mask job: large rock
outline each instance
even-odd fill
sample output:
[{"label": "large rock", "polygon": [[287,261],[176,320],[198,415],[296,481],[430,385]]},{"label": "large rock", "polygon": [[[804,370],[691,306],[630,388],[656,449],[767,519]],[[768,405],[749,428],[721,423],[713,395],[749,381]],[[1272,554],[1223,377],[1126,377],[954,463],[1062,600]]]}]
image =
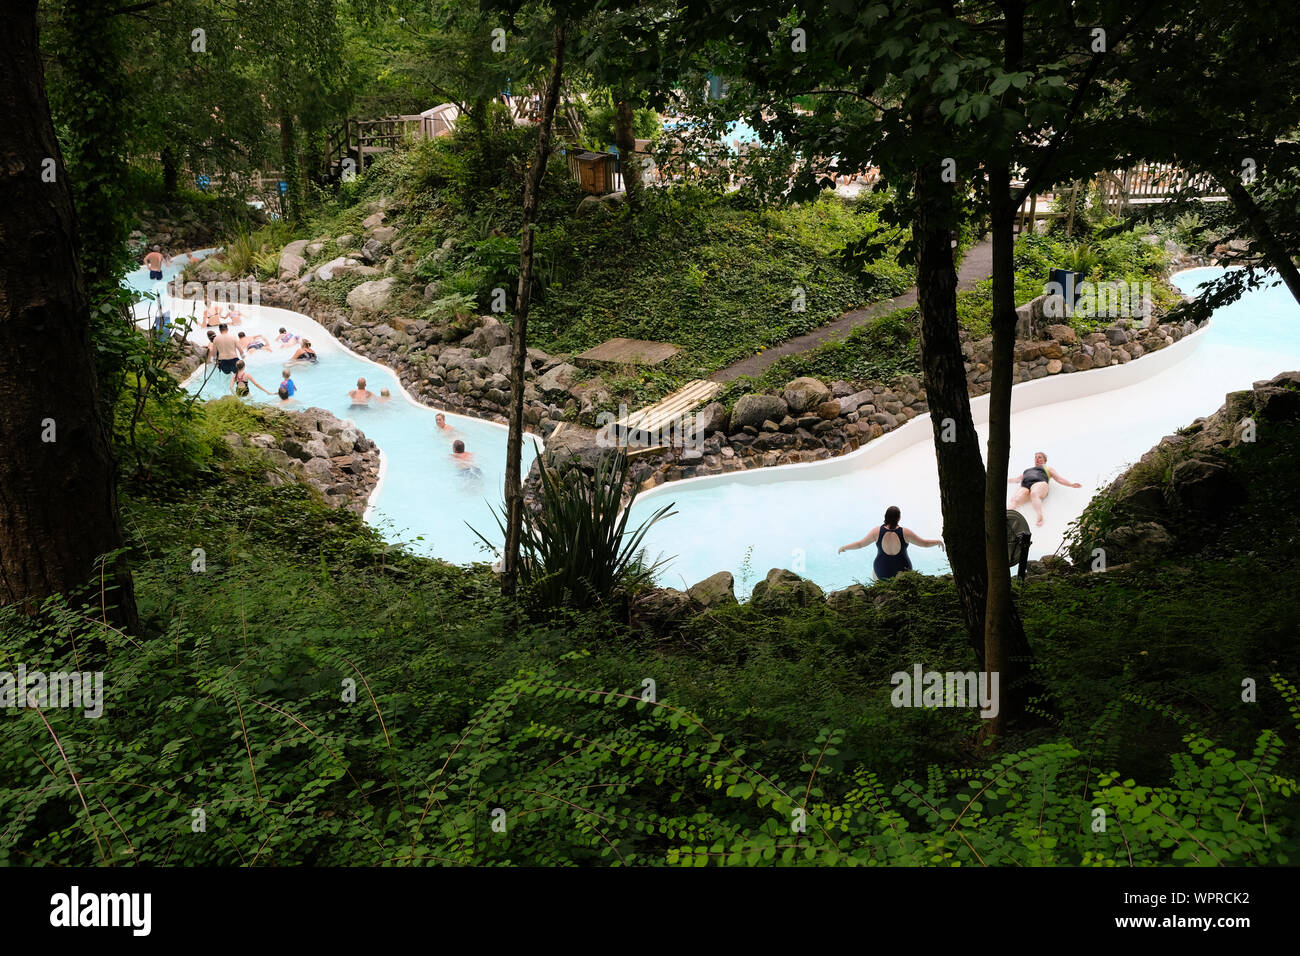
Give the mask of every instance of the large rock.
[{"label": "large rock", "polygon": [[493,347],[484,359],[487,367],[495,373],[509,375],[511,355],[511,347],[507,343]]},{"label": "large rock", "polygon": [[731,414],[729,432],[736,432],[747,426],[760,427],[765,420],[779,421],[788,414],[788,407],[782,398],[774,396],[758,394],[750,394],[741,397],[734,406]]},{"label": "large rock", "polygon": [[478,351],[486,352],[510,342],[510,329],[494,317],[487,316],[483,318],[483,324],[473,331],[460,342],[462,346]]},{"label": "large rock", "polygon": [[1174,546],[1174,541],[1165,528],[1153,522],[1141,522],[1131,525],[1125,525],[1113,529],[1100,544],[1108,564],[1118,564],[1134,561],[1152,561],[1168,555]]},{"label": "large rock", "polygon": [[637,595],[633,601],[630,610],[630,619],[633,624],[658,635],[664,634],[674,630],[675,626],[691,613],[691,603],[689,597],[682,591],[670,588],[649,590]]},{"label": "large rock", "polygon": [[286,250],[281,255],[279,263],[278,278],[283,281],[294,280],[299,277],[306,263],[304,258],[300,254],[291,253]]},{"label": "large rock", "polygon": [[772,568],[764,580],[756,583],[751,598],[751,605],[757,609],[775,609],[794,606],[804,607],[825,599],[822,590],[814,582],[806,580],[793,572],[780,568]]},{"label": "large rock", "polygon": [[1159,519],[1167,512],[1165,489],[1159,484],[1147,484],[1136,487],[1124,488],[1119,494],[1118,499],[1124,513],[1143,518]]},{"label": "large rock", "polygon": [[537,387],[543,392],[567,392],[578,380],[580,373],[575,366],[566,363],[557,366],[548,371],[537,380]]},{"label": "large rock", "polygon": [[784,388],[782,397],[792,413],[800,414],[830,400],[831,396],[830,388],[817,379],[809,377],[802,377],[789,382]]},{"label": "large rock", "polygon": [[1239,484],[1228,468],[1222,463],[1201,458],[1191,458],[1181,462],[1173,468],[1170,478],[1171,486],[1175,497],[1184,508],[1207,515],[1228,510],[1237,500],[1241,493]]},{"label": "large rock", "polygon": [[864,404],[871,405],[874,397],[872,389],[865,389],[839,399],[840,405],[841,413],[846,415],[857,410]]},{"label": "large rock", "polygon": [[390,243],[397,235],[399,230],[395,227],[389,226],[381,226],[371,230],[371,235],[374,240],[382,244]]},{"label": "large rock", "polygon": [[382,253],[383,244],[375,238],[370,238],[363,243],[360,250],[360,256],[365,262],[374,263],[379,259]]},{"label": "large rock", "polygon": [[712,402],[696,413],[697,433],[706,436],[710,435],[717,431],[726,432],[728,424],[728,417],[724,405],[720,402]]},{"label": "large rock", "polygon": [[387,277],[382,279],[363,282],[348,293],[347,298],[347,303],[350,308],[360,311],[380,311],[388,305],[399,283],[396,277]]},{"label": "large rock", "polygon": [[282,251],[282,255],[289,254],[299,256],[303,256],[309,244],[309,240],[296,240],[287,244]]},{"label": "large rock", "polygon": [[1063,345],[1074,345],[1078,343],[1078,336],[1074,329],[1067,325],[1061,324],[1048,325],[1045,331],[1047,337],[1052,340]]},{"label": "large rock", "polygon": [[732,574],[726,571],[721,571],[688,588],[687,594],[695,604],[705,608],[737,603],[734,593],[734,580]]},{"label": "large rock", "polygon": [[368,231],[377,228],[384,221],[385,215],[383,211],[378,211],[365,218],[362,222],[362,228]]},{"label": "large rock", "polygon": [[832,609],[841,611],[849,608],[858,603],[866,600],[869,595],[867,587],[861,584],[853,584],[843,589],[830,592],[826,595],[826,602]]}]

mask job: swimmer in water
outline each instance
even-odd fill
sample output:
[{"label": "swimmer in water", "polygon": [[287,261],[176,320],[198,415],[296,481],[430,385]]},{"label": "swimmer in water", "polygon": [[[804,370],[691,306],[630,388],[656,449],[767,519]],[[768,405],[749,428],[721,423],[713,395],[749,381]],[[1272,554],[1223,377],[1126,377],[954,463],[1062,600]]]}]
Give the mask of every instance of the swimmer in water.
[{"label": "swimmer in water", "polygon": [[1027,469],[1018,476],[1008,478],[1008,484],[1020,483],[1021,487],[1014,492],[1008,507],[1017,510],[1027,502],[1031,504],[1036,515],[1036,525],[1040,526],[1044,523],[1043,510],[1043,503],[1050,490],[1050,479],[1068,487],[1077,488],[1083,487],[1080,483],[1071,482],[1046,465],[1047,457],[1042,451],[1035,453],[1033,467]]},{"label": "swimmer in water", "polygon": [[367,389],[366,381],[364,377],[357,379],[357,388],[349,392],[349,396],[354,406],[364,406],[369,405],[370,401],[375,398],[374,394]]},{"label": "swimmer in water", "polygon": [[382,388],[378,399],[380,403],[385,403],[391,400],[391,394],[389,388]]},{"label": "swimmer in water", "polygon": [[474,464],[474,455],[466,450],[465,443],[461,440],[457,440],[453,443],[451,457],[456,463],[462,478],[469,479],[479,479],[483,477],[481,470]]},{"label": "swimmer in water", "polygon": [[301,345],[293,355],[290,361],[303,361],[312,363],[316,363],[318,360],[316,352],[312,349],[310,341],[305,338],[301,340]]},{"label": "swimmer in water", "polygon": [[275,341],[279,343],[281,349],[291,346],[294,342],[298,341],[298,336],[288,332],[285,327],[280,327]]},{"label": "swimmer in water", "polygon": [[446,423],[445,415],[442,412],[435,415],[435,425],[439,432],[448,437],[458,433],[456,429]]},{"label": "swimmer in water", "polygon": [[256,334],[250,337],[245,332],[240,331],[237,336],[246,351],[261,350],[270,348],[270,343],[264,335]]}]

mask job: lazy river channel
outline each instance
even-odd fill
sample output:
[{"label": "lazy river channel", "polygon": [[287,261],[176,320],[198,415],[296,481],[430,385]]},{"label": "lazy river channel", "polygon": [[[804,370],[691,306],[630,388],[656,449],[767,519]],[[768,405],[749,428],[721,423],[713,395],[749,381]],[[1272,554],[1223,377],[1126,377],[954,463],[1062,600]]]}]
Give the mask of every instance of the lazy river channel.
[{"label": "lazy river channel", "polygon": [[[741,597],[774,566],[791,569],[828,590],[870,581],[874,546],[837,555],[838,546],[857,540],[879,523],[888,504],[901,507],[902,524],[929,538],[941,536],[938,480],[929,417],[921,416],[850,454],[834,459],[666,483],[641,496],[633,506],[629,528],[670,501],[676,513],[653,526],[643,543],[649,556],[669,558],[658,576],[661,585],[682,587],[722,570],[732,571]],[[1013,389],[1011,471],[1030,467],[1035,451],[1045,451],[1053,468],[1082,488],[1051,485],[1043,526],[1033,527],[1033,513],[1025,506],[1033,534],[1031,558],[1058,552],[1067,529],[1093,495],[1165,435],[1219,408],[1226,394],[1300,365],[1300,308],[1282,285],[1250,291],[1240,301],[1217,310],[1211,323],[1175,344],[1126,364],[1026,382]],[[447,413],[456,435],[436,434],[433,410],[409,397],[394,372],[348,350],[312,319],[289,310],[242,305],[244,332],[273,339],[281,326],[312,341],[320,362],[293,367],[299,408],[318,406],[355,423],[381,450],[381,476],[365,517],[392,541],[406,542],[415,552],[459,563],[492,559],[470,525],[495,542],[500,538],[490,509],[502,500],[506,439],[504,426]],[[289,354],[273,349],[251,354],[247,370],[273,394]],[[200,368],[185,387],[210,398],[229,393],[229,377]],[[461,438],[474,456],[483,477],[466,479],[449,455],[452,438]],[[949,571],[943,551],[910,547],[914,568],[923,573]],[[1177,274],[1173,283],[1188,296],[1224,270],[1202,267]],[[371,392],[390,389],[392,401],[356,408],[347,394],[363,375]],[[987,439],[987,396],[971,401],[982,452]],[[254,388],[249,401],[278,405],[278,399]],[[171,299],[172,315],[188,314],[194,303]],[[525,441],[525,474],[537,452],[532,438]],[[154,286],[139,272],[130,281],[141,292]]]}]

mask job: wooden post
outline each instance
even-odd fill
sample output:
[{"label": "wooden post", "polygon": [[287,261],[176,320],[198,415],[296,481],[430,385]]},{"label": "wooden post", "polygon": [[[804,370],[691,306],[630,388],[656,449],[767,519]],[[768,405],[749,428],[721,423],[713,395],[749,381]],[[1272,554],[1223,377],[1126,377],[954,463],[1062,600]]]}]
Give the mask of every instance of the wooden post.
[{"label": "wooden post", "polygon": [[1067,237],[1072,237],[1077,197],[1080,184],[1080,180],[1075,180],[1071,188],[1069,209],[1067,218],[1066,233]]}]

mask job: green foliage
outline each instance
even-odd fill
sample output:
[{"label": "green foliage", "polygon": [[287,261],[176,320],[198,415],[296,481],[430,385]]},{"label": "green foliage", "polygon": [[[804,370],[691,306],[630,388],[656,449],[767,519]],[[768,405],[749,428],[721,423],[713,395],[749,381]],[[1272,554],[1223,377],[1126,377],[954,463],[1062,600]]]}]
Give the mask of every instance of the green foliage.
[{"label": "green foliage", "polygon": [[[574,463],[561,472],[547,466],[540,467],[541,487],[539,511],[525,513],[521,538],[520,581],[531,604],[543,609],[573,608],[579,610],[626,601],[632,592],[650,585],[663,560],[647,565],[639,547],[650,527],[673,513],[671,504],[664,506],[631,531],[627,527],[633,495],[624,507],[623,492],[627,482],[628,461],[622,454],[606,454],[590,474]],[[504,512],[496,515],[501,536],[505,536]],[[490,549],[493,543],[476,531]]]}]

